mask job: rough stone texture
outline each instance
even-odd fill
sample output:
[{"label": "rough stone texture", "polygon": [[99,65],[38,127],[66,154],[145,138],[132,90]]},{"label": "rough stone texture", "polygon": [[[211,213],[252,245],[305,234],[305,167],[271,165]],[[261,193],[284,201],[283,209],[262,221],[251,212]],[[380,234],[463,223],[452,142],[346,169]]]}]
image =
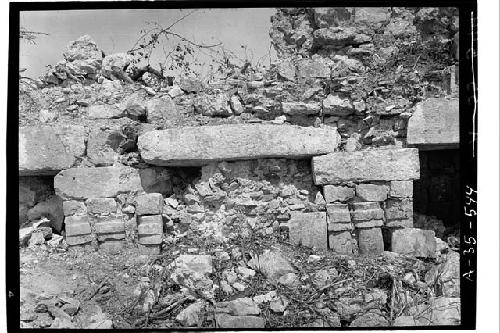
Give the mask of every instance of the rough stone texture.
[{"label": "rough stone texture", "polygon": [[143,245],[157,245],[161,244],[162,240],[163,230],[163,221],[161,215],[154,215],[152,216],[140,216],[138,219],[138,242]]},{"label": "rough stone texture", "polygon": [[291,243],[308,247],[313,247],[319,249],[327,249],[327,228],[326,213],[322,212],[314,212],[308,213],[292,212],[290,221],[289,222],[289,235]]},{"label": "rough stone texture", "polygon": [[255,316],[233,316],[225,314],[217,314],[215,317],[217,327],[222,328],[265,328],[265,321],[263,318]]},{"label": "rough stone texture", "polygon": [[63,211],[65,216],[78,215],[83,215],[87,214],[87,208],[83,202],[79,201],[70,200],[68,201],[64,201],[63,204]]},{"label": "rough stone texture", "polygon": [[100,167],[98,168],[75,168],[64,170],[55,176],[54,181],[54,186],[56,193],[63,198],[68,199],[78,199],[97,198],[114,197],[121,193],[134,192],[138,192],[142,191],[141,182],[138,171],[130,167]]},{"label": "rough stone texture", "polygon": [[395,199],[391,199],[387,200],[385,210],[385,216],[387,220],[402,219],[413,219],[413,200],[406,198],[401,200]]},{"label": "rough stone texture", "polygon": [[354,230],[354,225],[351,223],[347,223],[341,222],[343,223],[334,223],[328,224],[328,231],[331,232],[337,232],[341,231]]},{"label": "rough stone texture", "polygon": [[387,220],[385,222],[385,226],[391,228],[412,228],[413,226],[413,218],[407,218],[409,219],[405,219]]},{"label": "rough stone texture", "polygon": [[412,255],[418,257],[435,257],[436,245],[434,231],[411,228],[406,228],[402,229],[390,230],[390,237],[391,251],[402,254]]},{"label": "rough stone texture", "polygon": [[355,193],[353,188],[342,186],[325,185],[323,188],[324,197],[327,203],[338,202],[338,201],[343,202],[347,201],[352,198],[353,198]]},{"label": "rough stone texture", "polygon": [[360,202],[354,203],[352,205],[353,210],[351,212],[351,217],[353,221],[361,221],[376,220],[380,220],[384,218],[384,211],[380,207],[379,202]]},{"label": "rough stone texture", "polygon": [[383,185],[367,184],[357,184],[356,187],[356,196],[364,200],[369,201],[383,201],[387,199],[388,190],[389,190],[387,186]]},{"label": "rough stone texture", "polygon": [[382,220],[367,220],[369,221],[364,221],[358,222],[360,221],[355,222],[354,225],[357,228],[371,228],[380,227],[384,225],[384,221]]},{"label": "rough stone texture", "polygon": [[312,162],[314,179],[315,185],[335,184],[352,181],[356,182],[400,180],[411,180],[419,178],[419,161],[417,149],[405,148],[407,149],[388,149],[368,150],[352,152],[337,152],[322,156],[317,156],[313,157]]},{"label": "rough stone texture", "polygon": [[285,114],[292,115],[312,115],[319,114],[321,110],[321,106],[317,103],[292,102],[283,102],[282,105],[282,109]]},{"label": "rough stone texture", "polygon": [[147,163],[158,165],[174,165],[178,166],[201,165],[214,161],[223,160],[253,159],[278,157],[297,158],[329,153],[335,150],[339,143],[339,135],[335,129],[311,128],[280,125],[259,125],[241,124],[239,125],[228,125],[197,127],[174,128],[161,131],[152,131],[139,136],[138,146],[142,157]]},{"label": "rough stone texture", "polygon": [[413,181],[391,181],[390,188],[390,195],[391,197],[402,198],[408,198],[413,196]]},{"label": "rough stone texture", "polygon": [[52,175],[64,169],[71,168],[85,152],[85,140],[86,134],[83,126],[69,125],[61,125],[57,126],[41,126],[19,127],[19,176],[38,175]]},{"label": "rough stone texture", "polygon": [[123,216],[118,215],[112,216],[101,217],[96,221],[95,226],[98,241],[115,240],[120,240],[125,238],[125,225],[124,221]]},{"label": "rough stone texture", "polygon": [[123,111],[117,107],[113,105],[92,105],[88,107],[87,114],[89,118],[96,119],[108,119],[119,118],[123,116]]},{"label": "rough stone texture", "polygon": [[90,223],[87,215],[83,215],[81,216],[69,216],[65,218],[66,243],[71,246],[76,245],[82,245],[88,243],[92,240]]},{"label": "rough stone texture", "polygon": [[408,123],[407,140],[408,145],[418,146],[424,149],[458,148],[459,142],[459,102],[457,98],[450,99],[438,98],[429,98],[417,105],[413,114]]},{"label": "rough stone texture", "polygon": [[90,162],[97,166],[111,166],[118,158],[119,154],[119,146],[126,138],[121,132],[119,126],[111,126],[111,128],[102,129],[100,128],[92,128],[89,134],[89,137],[87,145],[87,155]]},{"label": "rough stone texture", "polygon": [[351,222],[351,218],[349,210],[347,204],[327,204],[326,207],[327,210],[328,224],[337,223],[347,223]]},{"label": "rough stone texture", "polygon": [[205,274],[209,274],[213,272],[212,259],[210,255],[180,255],[173,263],[174,266],[181,270],[186,270],[194,273]]},{"label": "rough stone texture", "polygon": [[382,232],[381,228],[369,228],[365,229],[358,229],[358,245],[360,254],[367,255],[376,255],[382,253],[384,250],[384,244]]},{"label": "rough stone texture", "polygon": [[117,209],[117,205],[116,201],[112,198],[92,198],[87,200],[86,199],[86,204],[88,213],[93,214],[108,214],[115,213]]},{"label": "rough stone texture", "polygon": [[329,248],[335,252],[339,254],[352,254],[354,247],[354,241],[352,237],[351,232],[347,231],[340,232],[335,232],[329,233],[328,239],[329,243]]},{"label": "rough stone texture", "polygon": [[269,279],[277,280],[281,276],[285,274],[295,272],[295,270],[284,255],[278,251],[266,251],[261,255],[250,260],[248,263],[249,266],[261,272]]},{"label": "rough stone texture", "polygon": [[154,215],[161,214],[163,209],[163,196],[159,193],[148,193],[141,195],[137,196],[134,201],[137,215]]}]

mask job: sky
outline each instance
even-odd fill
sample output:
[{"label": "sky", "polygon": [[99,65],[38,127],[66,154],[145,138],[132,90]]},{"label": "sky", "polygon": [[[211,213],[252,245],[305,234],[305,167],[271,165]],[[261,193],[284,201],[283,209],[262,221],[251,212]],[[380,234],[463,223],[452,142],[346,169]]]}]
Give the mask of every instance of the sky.
[{"label": "sky", "polygon": [[[22,12],[20,18],[20,25],[28,30],[48,33],[48,36],[40,35],[34,45],[21,41],[20,50],[20,68],[27,68],[23,75],[35,78],[44,73],[46,65],[54,65],[63,58],[63,53],[68,43],[87,33],[106,54],[124,52],[131,48],[140,35],[140,30],[147,27],[146,22],[156,21],[166,27],[188,13],[191,9],[150,9],[146,10],[136,9],[117,9],[115,10],[75,10]],[[195,42],[207,44],[222,42],[225,48],[234,52],[241,58],[245,58],[245,52],[241,45],[246,45],[248,50],[252,50],[254,60],[264,57],[268,59],[270,45],[269,30],[271,26],[270,18],[276,11],[272,8],[243,8],[229,9],[200,9],[174,26],[173,31]],[[162,51],[157,51],[157,57],[161,56]],[[252,56],[251,51],[247,51],[248,57]],[[152,58],[152,65],[154,65],[156,58]]]}]

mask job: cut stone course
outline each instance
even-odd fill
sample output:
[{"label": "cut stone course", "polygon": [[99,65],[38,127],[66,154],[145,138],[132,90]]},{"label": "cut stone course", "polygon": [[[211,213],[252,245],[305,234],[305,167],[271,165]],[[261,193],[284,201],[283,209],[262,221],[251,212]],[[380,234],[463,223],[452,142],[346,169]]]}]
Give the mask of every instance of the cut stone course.
[{"label": "cut stone course", "polygon": [[366,184],[357,184],[356,187],[356,196],[363,200],[370,201],[383,201],[387,199],[388,191],[388,187],[384,185]]},{"label": "cut stone course", "polygon": [[78,215],[82,215],[87,214],[87,208],[84,203],[80,201],[70,200],[68,201],[63,201],[63,208],[64,214],[65,216]]},{"label": "cut stone course", "polygon": [[338,202],[345,202],[354,197],[355,194],[354,189],[349,187],[343,186],[325,185],[323,188],[324,197],[327,203]]},{"label": "cut stone course", "polygon": [[400,219],[390,220],[386,220],[385,225],[386,227],[391,228],[413,228],[413,218],[409,218],[407,219]]},{"label": "cut stone course", "polygon": [[70,168],[75,165],[78,159],[85,154],[85,144],[86,134],[83,126],[69,125],[60,125],[56,126],[32,126],[19,128],[19,176],[42,175],[53,175],[61,170]]},{"label": "cut stone course", "polygon": [[457,98],[452,99],[438,98],[429,98],[424,101],[416,105],[415,110],[408,122],[407,141],[408,145],[417,146],[422,149],[433,149],[458,148],[459,142],[459,102]]},{"label": "cut stone course", "polygon": [[391,251],[402,254],[411,255],[418,257],[435,257],[436,248],[435,233],[431,230],[425,230],[414,228],[405,228],[401,229],[389,230]]},{"label": "cut stone course", "polygon": [[163,209],[163,205],[164,203],[162,195],[159,193],[149,193],[145,194],[139,195],[135,198],[135,205],[136,211],[135,211],[137,215],[157,215],[162,213]]},{"label": "cut stone course", "polygon": [[352,205],[353,210],[351,212],[351,219],[354,221],[383,220],[384,216],[384,211],[380,207],[379,202],[360,202],[354,203]]},{"label": "cut stone course", "polygon": [[420,168],[418,154],[418,150],[413,148],[403,148],[401,149],[387,149],[367,150],[352,152],[337,152],[321,156],[317,156],[313,157],[312,162],[314,183],[317,185],[338,184],[351,181],[356,182],[403,180],[413,180],[419,178]]},{"label": "cut stone course", "polygon": [[283,101],[282,106],[283,113],[290,115],[312,115],[319,114],[321,110],[321,107],[319,103],[315,103],[293,102],[284,102]]},{"label": "cut stone course", "polygon": [[351,222],[351,218],[349,210],[347,204],[327,204],[326,207],[327,210],[328,224],[337,223],[349,223]]},{"label": "cut stone course", "polygon": [[97,234],[97,238],[99,241],[114,240],[120,240],[125,238],[125,224],[123,216],[118,215],[116,216],[110,216],[102,217],[98,218],[95,224],[95,229]]},{"label": "cut stone course", "polygon": [[162,241],[163,229],[163,221],[161,215],[153,215],[151,216],[140,216],[138,219],[138,240],[139,244],[146,245],[160,245]]},{"label": "cut stone course", "polygon": [[327,249],[327,228],[326,213],[322,212],[300,213],[302,212],[292,212],[289,222],[289,235],[291,243],[308,247],[314,247],[318,249]]},{"label": "cut stone course", "polygon": [[227,125],[175,128],[158,131],[151,131],[141,135],[138,140],[138,146],[142,157],[147,163],[166,166],[193,166],[207,164],[214,161],[268,158],[301,158],[333,152],[338,146],[340,138],[335,128],[316,128],[285,125],[251,124],[240,124],[238,125]]},{"label": "cut stone course", "polygon": [[370,220],[368,221],[362,221],[360,222],[358,221],[354,223],[355,228],[369,228],[380,227],[384,225],[384,221],[382,220]]},{"label": "cut stone course", "polygon": [[81,245],[89,243],[92,241],[91,229],[88,217],[86,214],[81,216],[69,216],[65,218],[66,243],[71,246],[77,245]]},{"label": "cut stone course", "polygon": [[142,192],[141,179],[137,170],[130,167],[123,166],[118,167],[79,168],[73,168],[61,171],[54,177],[54,187],[57,195],[65,199],[109,198],[114,197],[121,193],[134,192]]},{"label": "cut stone course", "polygon": [[408,198],[413,196],[413,181],[391,181],[390,190],[390,195],[391,197],[402,198]]}]

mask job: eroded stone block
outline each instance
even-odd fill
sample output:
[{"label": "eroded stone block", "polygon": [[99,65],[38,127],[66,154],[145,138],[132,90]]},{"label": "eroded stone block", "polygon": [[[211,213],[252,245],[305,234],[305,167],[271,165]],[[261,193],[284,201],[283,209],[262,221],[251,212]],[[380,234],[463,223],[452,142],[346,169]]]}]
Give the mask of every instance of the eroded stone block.
[{"label": "eroded stone block", "polygon": [[377,202],[383,201],[387,199],[388,191],[388,187],[384,185],[366,184],[357,184],[356,187],[356,196],[363,200],[370,201],[379,201]]},{"label": "eroded stone block", "polygon": [[402,254],[413,255],[417,257],[434,257],[436,250],[436,244],[434,231],[430,230],[425,230],[414,228],[405,228],[401,229],[389,230],[390,236],[391,251]]},{"label": "eroded stone block", "polygon": [[330,249],[339,254],[353,254],[354,244],[355,244],[350,231],[342,231],[340,232],[333,232],[329,233],[328,237],[329,245]]},{"label": "eroded stone block", "polygon": [[328,224],[339,223],[349,223],[351,222],[351,218],[349,210],[347,204],[327,204],[326,207],[328,220]]},{"label": "eroded stone block", "polygon": [[158,131],[151,131],[139,136],[138,145],[142,158],[148,163],[156,165],[173,166],[203,165],[213,161],[222,161],[267,158],[300,158],[333,152],[338,146],[340,140],[336,129],[330,128],[318,128],[281,125],[255,124],[226,125],[174,128]]},{"label": "eroded stone block", "polygon": [[87,214],[87,209],[84,203],[80,201],[70,200],[68,201],[64,201],[63,204],[63,208],[64,214],[65,216],[78,215],[83,215]]},{"label": "eroded stone block", "polygon": [[159,193],[149,193],[145,194],[139,195],[135,198],[135,206],[137,215],[157,215],[162,213],[164,201],[162,195]]},{"label": "eroded stone block", "polygon": [[353,209],[351,212],[351,219],[354,221],[382,220],[384,217],[384,211],[380,208],[380,204],[377,202],[358,202],[351,205]]},{"label": "eroded stone block", "polygon": [[402,200],[394,199],[390,199],[386,201],[385,214],[386,220],[405,219],[413,218],[413,199],[400,199]]},{"label": "eroded stone block", "polygon": [[338,202],[345,202],[354,197],[355,191],[354,193],[354,189],[349,187],[343,186],[325,185],[323,188],[324,197],[327,203]]},{"label": "eroded stone block", "polygon": [[364,229],[358,229],[357,233],[358,237],[358,245],[360,254],[367,255],[378,255],[384,251],[384,244],[382,232],[381,228],[368,228]]},{"label": "eroded stone block", "polygon": [[93,214],[108,214],[115,213],[117,209],[117,205],[116,201],[112,198],[91,198],[87,200],[86,201],[87,209],[88,213]]},{"label": "eroded stone block", "polygon": [[413,197],[413,181],[391,181],[390,190],[390,195],[391,197],[402,198],[409,198]]},{"label": "eroded stone block", "polygon": [[336,152],[325,155],[313,157],[312,162],[314,182],[316,185],[335,184],[345,183],[350,181],[357,182],[404,180],[413,180],[419,178],[420,168],[418,154],[418,150],[413,148],[404,148],[402,149],[382,149],[364,150],[352,152]]},{"label": "eroded stone block", "polygon": [[314,247],[320,249],[327,249],[327,228],[326,213],[322,212],[314,212],[308,213],[292,212],[291,217],[288,223],[289,225],[289,235],[291,243],[308,247]]}]

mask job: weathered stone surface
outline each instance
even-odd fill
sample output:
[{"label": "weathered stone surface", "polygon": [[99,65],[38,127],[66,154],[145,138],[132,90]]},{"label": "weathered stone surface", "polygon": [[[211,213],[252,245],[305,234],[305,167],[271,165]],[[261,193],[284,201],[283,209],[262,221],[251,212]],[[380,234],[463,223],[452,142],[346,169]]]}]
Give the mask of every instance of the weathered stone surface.
[{"label": "weathered stone surface", "polygon": [[191,165],[202,165],[214,161],[286,157],[284,158],[297,158],[329,153],[335,150],[339,143],[339,136],[336,130],[332,128],[315,128],[280,125],[246,124],[228,125],[194,127],[174,128],[161,131],[152,131],[139,136],[138,145],[143,159],[148,163],[158,165],[186,166]]},{"label": "weathered stone surface", "polygon": [[150,123],[154,123],[162,125],[169,124],[169,120],[173,118],[174,119],[179,117],[180,113],[176,108],[175,104],[170,96],[163,96],[148,100],[145,105],[146,110],[147,120]]},{"label": "weathered stone surface", "polygon": [[351,212],[351,217],[353,221],[383,220],[384,216],[384,211],[380,207],[379,202],[360,202],[354,203],[352,205],[353,210]]},{"label": "weathered stone surface", "polygon": [[331,232],[348,231],[354,230],[354,226],[353,224],[349,222],[349,223],[342,222],[340,223],[334,223],[328,224],[328,231]]},{"label": "weathered stone surface", "polygon": [[95,229],[97,234],[97,238],[99,241],[112,240],[119,240],[125,238],[125,224],[122,216],[109,216],[107,217],[97,219],[99,220],[95,224]]},{"label": "weathered stone surface", "polygon": [[172,191],[173,187],[171,179],[171,173],[169,169],[161,167],[152,167],[150,168],[140,169],[139,171],[141,182],[143,188],[146,193],[160,193],[163,195],[170,195]]},{"label": "weathered stone surface", "polygon": [[120,145],[126,138],[120,130],[119,126],[113,126],[110,128],[103,129],[99,128],[91,128],[87,145],[87,154],[89,161],[93,163],[96,166],[111,166],[117,159],[120,154],[119,149]]},{"label": "weathered stone surface", "polygon": [[308,247],[313,247],[319,249],[327,249],[327,228],[326,213],[322,212],[303,213],[299,212],[292,212],[289,222],[289,235],[291,243]]},{"label": "weathered stone surface", "polygon": [[330,78],[330,65],[323,57],[319,57],[314,59],[302,59],[297,62],[297,75],[299,78],[303,78],[307,79],[312,78]]},{"label": "weathered stone surface", "polygon": [[410,218],[406,219],[400,219],[390,220],[386,220],[385,225],[386,227],[391,228],[412,228],[413,226],[413,218]]},{"label": "weathered stone surface", "polygon": [[106,214],[115,213],[117,209],[117,205],[116,201],[112,198],[91,198],[87,200],[86,199],[87,210],[89,213],[94,214]]},{"label": "weathered stone surface", "polygon": [[329,233],[328,239],[329,241],[329,245],[330,249],[339,254],[352,254],[354,247],[354,241],[352,237],[351,232],[347,231],[340,232],[335,232]]},{"label": "weathered stone surface", "polygon": [[459,144],[459,99],[429,98],[417,105],[413,114],[408,123],[407,140],[408,145],[419,146],[420,149],[430,148],[428,149],[457,148]]},{"label": "weathered stone surface", "polygon": [[138,237],[138,243],[142,245],[146,245],[150,246],[155,245],[160,245],[162,242],[162,234],[139,234]]},{"label": "weathered stone surface", "polygon": [[261,255],[251,259],[248,263],[249,266],[261,272],[269,279],[277,280],[281,276],[287,273],[293,273],[295,270],[286,258],[281,252],[277,251],[266,251]]},{"label": "weathered stone surface", "polygon": [[137,215],[154,215],[161,214],[163,209],[163,204],[164,204],[162,195],[159,193],[146,193],[148,194],[138,195],[135,199],[135,206]]},{"label": "weathered stone surface", "polygon": [[366,184],[360,184],[356,186],[356,196],[364,200],[369,201],[383,201],[387,199],[388,191],[388,187],[384,185]]},{"label": "weathered stone surface", "polygon": [[41,126],[19,127],[19,176],[38,175],[52,175],[64,169],[70,168],[77,162],[78,158],[84,155],[85,151],[85,140],[86,134],[83,126],[69,125],[61,125],[57,126]]},{"label": "weathered stone surface", "polygon": [[292,60],[288,59],[287,60],[278,62],[276,65],[278,74],[280,78],[285,79],[290,81],[294,81],[295,80],[296,70],[295,66]]},{"label": "weathered stone surface", "polygon": [[63,198],[68,199],[78,199],[97,198],[114,197],[120,193],[135,192],[142,192],[141,181],[138,171],[130,167],[99,167],[97,168],[75,168],[64,170],[55,176],[54,181],[54,186],[56,193]]},{"label": "weathered stone surface", "polygon": [[282,105],[282,109],[285,114],[292,115],[312,115],[319,114],[321,110],[321,107],[319,103],[315,103],[293,102],[283,102]]},{"label": "weathered stone surface", "polygon": [[460,297],[460,254],[454,251],[449,251],[444,260],[441,264],[433,266],[425,275],[425,281],[429,286],[433,286],[436,295],[448,297]]},{"label": "weathered stone surface", "polygon": [[255,316],[233,316],[225,314],[217,314],[215,317],[217,327],[222,328],[265,328],[265,321],[263,318]]},{"label": "weathered stone surface", "polygon": [[405,148],[407,149],[384,149],[368,150],[352,152],[337,152],[322,156],[317,156],[313,157],[312,161],[314,181],[316,185],[335,184],[351,181],[358,182],[392,180],[410,180],[419,179],[420,167],[417,149]]},{"label": "weathered stone surface", "polygon": [[419,257],[435,257],[436,245],[434,231],[430,230],[425,230],[413,228],[406,228],[402,229],[390,230],[390,237],[391,251],[396,253],[412,255]]},{"label": "weathered stone surface", "polygon": [[417,326],[438,325],[459,325],[461,321],[461,302],[460,298],[448,297],[439,297],[430,299],[429,304],[421,304],[409,309],[409,312],[417,322]]},{"label": "weathered stone surface", "polygon": [[338,202],[344,202],[354,197],[355,193],[354,189],[349,187],[343,186],[324,185],[323,190],[324,197],[327,203]]},{"label": "weathered stone surface", "polygon": [[314,44],[318,46],[329,48],[335,48],[344,47],[348,45],[358,45],[370,42],[371,41],[371,37],[367,35],[357,32],[355,28],[351,27],[329,27],[315,30],[313,35],[314,37]]},{"label": "weathered stone surface", "polygon": [[117,107],[113,105],[92,105],[88,107],[87,114],[89,118],[96,119],[106,119],[119,118],[123,116],[123,111]]},{"label": "weathered stone surface", "polygon": [[384,250],[384,244],[382,232],[380,228],[369,228],[365,229],[358,229],[358,245],[360,254],[367,255],[376,255],[382,253]]},{"label": "weathered stone surface", "polygon": [[384,225],[384,221],[382,220],[368,220],[366,221],[358,221],[354,223],[355,228],[371,228],[380,227]]},{"label": "weathered stone surface", "polygon": [[404,198],[408,198],[413,197],[413,181],[391,181],[390,186],[390,195],[391,197]]},{"label": "weathered stone surface", "polygon": [[212,273],[213,269],[212,263],[212,259],[210,255],[181,255],[174,261],[173,265],[179,269],[201,274],[208,274]]},{"label": "weathered stone surface", "polygon": [[202,317],[203,311],[205,307],[205,302],[201,300],[197,300],[195,303],[191,304],[184,309],[176,316],[176,320],[184,326],[188,327],[192,327],[197,326],[199,322],[203,319]]},{"label": "weathered stone surface", "polygon": [[64,201],[63,204],[63,211],[65,216],[78,215],[83,215],[87,213],[87,209],[84,203],[80,201],[68,200],[70,201]]},{"label": "weathered stone surface", "polygon": [[388,22],[391,16],[391,7],[359,7],[355,9],[354,22],[358,23],[362,23],[376,27],[380,26],[384,23]]},{"label": "weathered stone surface", "polygon": [[90,224],[89,223],[88,216],[85,215],[81,216],[69,216],[65,218],[66,243],[71,246],[76,245],[82,245],[88,243],[92,240]]},{"label": "weathered stone surface", "polygon": [[368,312],[359,316],[355,319],[353,320],[349,326],[350,327],[385,327],[390,326],[390,324],[380,313],[372,312]]},{"label": "weathered stone surface", "polygon": [[126,67],[131,63],[132,57],[125,53],[116,53],[114,54],[106,55],[102,61],[102,74],[107,78],[111,80],[122,80],[131,82],[132,81],[125,72]]},{"label": "weathered stone surface", "polygon": [[188,77],[182,77],[179,83],[179,87],[184,91],[191,93],[192,92],[200,92],[204,90],[204,86],[202,81],[196,78]]},{"label": "weathered stone surface", "polygon": [[150,216],[140,216],[138,219],[138,234],[141,235],[149,235],[160,234],[160,236],[163,232],[163,223],[162,216],[160,215],[154,215]]},{"label": "weathered stone surface", "polygon": [[240,316],[251,315],[260,315],[260,310],[257,304],[250,298],[246,297],[242,297],[228,302],[220,302],[216,304],[216,310],[215,308],[216,313],[226,313],[232,315]]},{"label": "weathered stone surface", "polygon": [[351,222],[351,218],[349,210],[347,204],[327,204],[326,207],[327,211],[328,223],[329,225],[333,223],[347,223]]},{"label": "weathered stone surface", "polygon": [[352,114],[355,110],[351,102],[348,98],[344,98],[337,94],[330,94],[322,101],[323,107],[323,114],[325,115],[346,116]]},{"label": "weathered stone surface", "polygon": [[413,200],[406,198],[401,200],[395,199],[391,199],[387,200],[385,210],[385,216],[387,220],[404,219],[413,219]]}]

